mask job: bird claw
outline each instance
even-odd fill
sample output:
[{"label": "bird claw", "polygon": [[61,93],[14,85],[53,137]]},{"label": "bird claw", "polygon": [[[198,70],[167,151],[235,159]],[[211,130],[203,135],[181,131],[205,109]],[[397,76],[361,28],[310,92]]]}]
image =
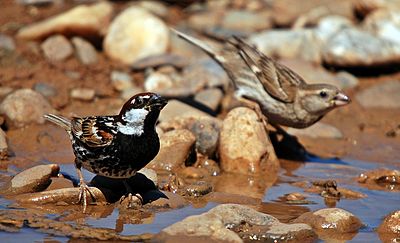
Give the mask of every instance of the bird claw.
[{"label": "bird claw", "polygon": [[126,207],[127,208],[129,209],[134,208],[139,208],[142,204],[143,206],[143,199],[141,195],[139,194],[137,194],[133,195],[132,193],[128,193],[120,198],[120,204],[124,203],[122,202],[126,200],[127,200]]},{"label": "bird claw", "polygon": [[85,184],[87,183],[81,182],[80,185],[79,195],[78,199],[78,203],[81,203],[82,201],[83,207],[83,212],[87,211],[86,210],[87,204],[87,194],[89,194],[92,200],[92,201],[96,201],[95,195],[91,192],[90,188]]}]

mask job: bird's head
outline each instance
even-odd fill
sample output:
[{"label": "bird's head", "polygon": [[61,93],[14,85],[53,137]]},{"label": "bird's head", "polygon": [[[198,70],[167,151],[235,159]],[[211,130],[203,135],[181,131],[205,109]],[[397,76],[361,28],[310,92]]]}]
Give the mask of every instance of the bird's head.
[{"label": "bird's head", "polygon": [[146,92],[148,93],[140,93],[135,95],[128,100],[123,106],[119,114],[120,121],[122,125],[122,132],[126,134],[141,134],[146,127],[150,128],[154,128],[154,126],[157,121],[160,111],[164,108],[168,101],[159,95],[154,93]]},{"label": "bird's head", "polygon": [[299,100],[303,108],[308,112],[317,115],[323,115],[333,109],[337,107],[346,105],[350,103],[351,101],[349,97],[336,87],[332,85],[326,84],[309,84],[306,88],[299,90]]}]

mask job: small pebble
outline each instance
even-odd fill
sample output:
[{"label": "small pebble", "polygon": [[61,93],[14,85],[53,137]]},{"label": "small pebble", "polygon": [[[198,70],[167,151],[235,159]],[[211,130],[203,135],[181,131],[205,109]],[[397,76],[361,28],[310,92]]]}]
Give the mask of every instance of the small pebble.
[{"label": "small pebble", "polygon": [[133,80],[131,76],[128,73],[120,71],[115,71],[115,70],[111,72],[111,82],[115,90],[120,91],[128,90],[129,89],[133,88]]},{"label": "small pebble", "polygon": [[57,35],[47,38],[41,45],[41,47],[47,59],[51,61],[62,61],[66,59],[70,56],[71,56],[73,52],[73,48],[71,44],[68,39],[61,35]]},{"label": "small pebble", "polygon": [[85,65],[88,65],[97,63],[98,59],[98,55],[96,50],[91,43],[82,38],[78,37],[74,37],[73,39],[72,37],[72,43],[75,47],[76,55],[80,62]]},{"label": "small pebble", "polygon": [[95,95],[95,90],[87,88],[76,88],[72,90],[71,89],[71,94],[70,92],[71,98],[76,99],[87,101],[90,101],[94,99]]}]

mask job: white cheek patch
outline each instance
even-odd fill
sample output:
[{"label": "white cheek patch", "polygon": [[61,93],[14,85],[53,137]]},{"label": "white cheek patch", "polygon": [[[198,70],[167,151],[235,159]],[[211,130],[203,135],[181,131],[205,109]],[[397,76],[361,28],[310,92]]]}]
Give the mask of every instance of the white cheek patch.
[{"label": "white cheek patch", "polygon": [[118,123],[118,131],[124,134],[129,135],[139,135],[143,134],[144,124],[144,122],[148,113],[148,111],[144,109],[131,109],[123,115],[122,119],[127,123],[124,125],[120,123]]}]

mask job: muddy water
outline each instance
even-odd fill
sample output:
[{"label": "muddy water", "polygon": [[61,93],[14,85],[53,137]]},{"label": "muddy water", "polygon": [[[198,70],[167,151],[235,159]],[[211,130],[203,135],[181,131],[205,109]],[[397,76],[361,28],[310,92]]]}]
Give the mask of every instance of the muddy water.
[{"label": "muddy water", "polygon": [[[279,198],[288,193],[297,192],[304,193],[304,189],[293,185],[294,182],[321,180],[326,179],[336,179],[338,186],[366,194],[367,198],[357,199],[341,199],[329,205],[345,209],[359,217],[365,225],[358,234],[350,236],[347,240],[354,242],[379,242],[379,235],[373,230],[381,223],[384,216],[395,210],[399,210],[399,192],[387,190],[372,190],[357,183],[356,177],[364,171],[384,166],[393,169],[400,169],[389,165],[345,159],[323,159],[315,157],[309,157],[307,162],[290,161],[286,160],[282,161],[282,170],[277,182],[268,189],[268,182],[264,188],[260,188],[260,183],[249,183],[243,182],[240,186],[248,197],[243,196],[241,201],[248,204],[254,204],[250,198],[259,197],[260,189],[263,191],[262,202],[256,206],[260,211],[271,214],[284,222],[289,222],[305,212],[327,207],[323,197],[317,194],[307,193],[310,204],[300,205],[288,205],[282,202]],[[84,221],[86,225],[95,228],[104,228],[114,230],[121,235],[138,235],[146,233],[156,234],[163,228],[188,216],[205,212],[218,204],[205,200],[204,202],[168,211],[142,214],[134,220],[121,219],[119,210],[111,206],[98,208],[85,216],[73,210],[64,212],[54,211],[47,209],[47,217],[64,221]],[[1,242],[16,241],[46,241],[67,242],[70,238],[59,236],[53,236],[28,227],[24,227],[17,233],[9,233],[0,231]],[[76,180],[73,164],[61,164],[61,173]],[[221,176],[216,178],[214,185],[220,185],[233,184],[229,176]],[[0,209],[6,209],[13,210],[12,201],[0,198]],[[11,166],[1,174],[9,174],[20,169]],[[225,192],[229,189],[223,186],[216,186],[215,191]],[[85,170],[84,175],[86,180],[90,180],[93,175]]]}]

